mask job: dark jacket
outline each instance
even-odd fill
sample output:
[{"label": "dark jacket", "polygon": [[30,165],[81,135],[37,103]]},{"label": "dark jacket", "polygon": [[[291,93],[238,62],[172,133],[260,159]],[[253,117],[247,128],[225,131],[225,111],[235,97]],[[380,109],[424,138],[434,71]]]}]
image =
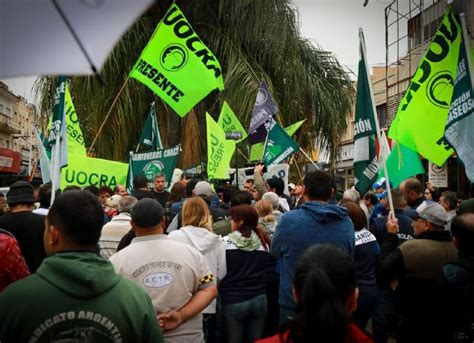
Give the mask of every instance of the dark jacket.
[{"label": "dark jacket", "polygon": [[144,290],[132,282],[116,274],[110,262],[91,252],[63,252],[52,255],[45,259],[36,274],[19,281],[7,288],[0,296],[0,342],[28,342],[77,341],[104,342],[120,341],[127,342],[163,342],[151,300]]},{"label": "dark jacket", "polygon": [[40,265],[46,256],[43,243],[43,237],[45,226],[45,217],[41,215],[35,214],[30,211],[23,211],[19,212],[10,213],[0,217],[0,228],[10,232],[17,240],[22,254],[30,272],[34,273]]},{"label": "dark jacket", "polygon": [[460,252],[459,260],[444,266],[438,278],[438,286],[441,293],[446,296],[442,299],[444,303],[440,308],[439,314],[442,324],[436,327],[439,337],[443,337],[444,342],[467,343],[474,342],[474,256],[462,256]]},{"label": "dark jacket", "polygon": [[[395,209],[395,216],[398,220],[399,230],[400,231],[397,235],[399,239],[400,244],[408,240],[413,239],[413,229],[411,225],[412,221],[410,217],[405,214],[403,209]],[[370,229],[372,233],[376,238],[381,247],[386,231],[387,233],[386,227],[387,217],[380,217],[374,219],[371,224]]]},{"label": "dark jacket", "polygon": [[399,240],[396,234],[386,233],[382,246],[378,264],[380,278],[387,282],[397,280],[398,284],[396,291],[399,298],[399,310],[401,317],[399,325],[400,335],[399,342],[439,342],[434,332],[433,327],[434,323],[438,323],[439,319],[435,315],[440,300],[444,295],[440,294],[436,286],[437,276],[445,264],[454,261],[457,257],[457,251],[454,246],[449,232],[430,230],[398,246]]}]

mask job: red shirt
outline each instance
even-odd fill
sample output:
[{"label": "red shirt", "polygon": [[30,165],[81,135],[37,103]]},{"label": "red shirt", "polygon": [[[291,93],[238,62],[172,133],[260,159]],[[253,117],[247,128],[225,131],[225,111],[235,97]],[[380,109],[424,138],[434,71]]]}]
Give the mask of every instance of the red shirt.
[{"label": "red shirt", "polygon": [[4,290],[7,286],[17,280],[24,278],[30,274],[17,242],[13,236],[9,234],[0,232],[0,292]]},{"label": "red shirt", "polygon": [[[373,339],[368,336],[354,324],[350,324],[347,328],[345,343],[374,343]],[[285,331],[287,332],[270,337],[255,341],[257,343],[286,343],[288,335],[289,335],[289,331]]]}]

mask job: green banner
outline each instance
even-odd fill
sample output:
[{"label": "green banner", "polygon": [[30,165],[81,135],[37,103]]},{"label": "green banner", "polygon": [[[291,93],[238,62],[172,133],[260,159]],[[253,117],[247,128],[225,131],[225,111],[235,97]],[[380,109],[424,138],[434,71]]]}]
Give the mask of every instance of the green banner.
[{"label": "green banner", "polygon": [[372,184],[376,181],[379,169],[375,146],[376,138],[377,134],[373,100],[371,92],[370,79],[368,74],[366,54],[365,41],[362,30],[360,30],[360,56],[358,68],[358,72],[355,117],[354,154],[354,166],[355,188],[362,196],[369,190]]},{"label": "green banner", "polygon": [[224,90],[224,85],[221,67],[218,60],[197,35],[177,5],[173,3],[155,30],[153,35],[130,73],[130,77],[134,78],[146,85],[169,105],[179,115],[183,117],[198,103],[213,90]]},{"label": "green banner", "polygon": [[206,115],[207,140],[208,152],[207,172],[209,179],[229,179],[228,170],[230,166],[230,162],[236,146],[235,142],[230,140],[226,140],[224,131],[212,118],[207,112]]},{"label": "green banner", "polygon": [[[386,162],[390,182],[393,188],[397,188],[402,181],[416,175],[425,173],[423,166],[418,154],[414,151],[398,143],[393,149],[389,155]],[[382,167],[377,179],[384,177],[384,172]]]},{"label": "green banner", "polygon": [[68,166],[62,169],[61,176],[61,189],[69,185],[76,185],[82,188],[91,185],[100,186],[105,185],[111,188],[115,187],[117,185],[125,185],[127,176],[128,164],[119,162],[77,155],[69,154],[69,161]]},{"label": "green banner", "polygon": [[163,149],[161,138],[157,121],[156,117],[155,104],[153,103],[150,108],[150,110],[146,121],[139,140],[139,145],[145,146],[151,148],[151,150],[156,150]]},{"label": "green banner", "polygon": [[153,188],[153,178],[158,173],[162,173],[165,175],[167,186],[171,181],[181,147],[181,144],[171,148],[148,152],[133,154],[132,153],[130,161],[131,167],[131,174],[129,178],[132,182],[134,176],[144,175],[148,179],[150,188]]},{"label": "green banner", "polygon": [[271,125],[270,125],[268,137],[263,159],[264,164],[268,167],[270,167],[281,163],[287,159],[293,154],[299,150],[299,146],[297,144],[276,121],[272,119]]},{"label": "green banner", "polygon": [[461,38],[461,29],[453,12],[449,9],[442,22],[428,49],[425,53],[399,106],[396,117],[391,126],[388,136],[420,154],[427,159],[439,165],[443,165],[448,157],[452,155],[453,151],[443,138],[448,113],[452,98]]},{"label": "green banner", "polygon": [[220,115],[218,119],[218,124],[225,132],[238,131],[242,133],[242,138],[236,142],[238,143],[242,141],[247,138],[247,133],[235,114],[230,107],[226,101],[224,101]]}]

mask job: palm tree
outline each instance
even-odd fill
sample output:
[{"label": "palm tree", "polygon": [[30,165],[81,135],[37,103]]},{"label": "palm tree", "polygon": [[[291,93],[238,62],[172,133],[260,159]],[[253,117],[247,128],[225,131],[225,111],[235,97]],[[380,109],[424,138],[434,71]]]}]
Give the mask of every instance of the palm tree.
[{"label": "palm tree", "polygon": [[[225,89],[222,93],[213,92],[182,120],[145,86],[134,80],[130,80],[126,77],[172,1],[158,1],[125,35],[113,51],[102,71],[107,86],[101,86],[94,77],[74,77],[71,81],[71,91],[84,133],[86,143],[90,144],[116,96],[123,87],[118,99],[94,149],[98,157],[117,160],[127,160],[129,150],[135,147],[151,102],[156,101],[164,145],[170,146],[181,142],[184,148],[181,158],[181,166],[188,166],[200,161],[205,150],[205,110],[216,118],[219,113],[223,99],[228,102],[244,125],[248,126],[258,87],[262,78],[267,81],[279,108],[277,119],[284,126],[302,119],[308,119],[296,138],[301,147],[312,150],[317,141],[320,146],[330,151],[332,158],[336,156],[342,135],[346,129],[346,117],[351,107],[353,91],[349,77],[331,53],[324,51],[313,43],[301,37],[296,18],[297,12],[289,0],[198,0],[190,2],[178,0],[178,5],[201,38],[220,60],[224,75]],[[52,77],[42,77],[37,81],[36,88],[41,100],[41,111],[51,110]]]}]

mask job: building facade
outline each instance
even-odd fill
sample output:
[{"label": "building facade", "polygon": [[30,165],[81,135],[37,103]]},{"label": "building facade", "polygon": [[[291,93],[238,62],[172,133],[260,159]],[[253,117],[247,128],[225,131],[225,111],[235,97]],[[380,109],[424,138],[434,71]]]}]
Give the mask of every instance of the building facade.
[{"label": "building facade", "polygon": [[25,99],[12,93],[6,84],[0,82],[0,185],[8,185],[16,176],[27,177],[32,171],[32,167],[36,154],[36,147],[34,142],[33,129],[35,120],[36,112],[34,105],[26,103]]}]

